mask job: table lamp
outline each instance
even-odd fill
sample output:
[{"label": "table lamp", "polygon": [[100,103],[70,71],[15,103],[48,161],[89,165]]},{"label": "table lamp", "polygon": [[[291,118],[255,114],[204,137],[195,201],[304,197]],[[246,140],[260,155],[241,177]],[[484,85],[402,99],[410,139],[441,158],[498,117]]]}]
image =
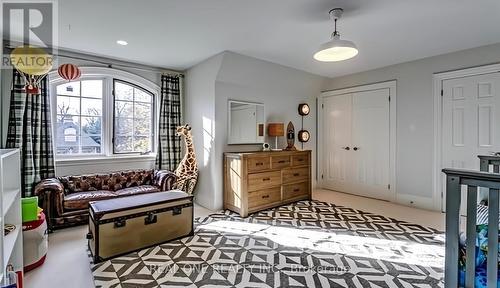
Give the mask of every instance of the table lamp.
[{"label": "table lamp", "polygon": [[268,126],[268,136],[275,137],[275,148],[270,150],[275,151],[280,151],[283,149],[279,149],[278,146],[278,137],[283,137],[285,134],[284,128],[284,124],[282,123],[269,123]]}]

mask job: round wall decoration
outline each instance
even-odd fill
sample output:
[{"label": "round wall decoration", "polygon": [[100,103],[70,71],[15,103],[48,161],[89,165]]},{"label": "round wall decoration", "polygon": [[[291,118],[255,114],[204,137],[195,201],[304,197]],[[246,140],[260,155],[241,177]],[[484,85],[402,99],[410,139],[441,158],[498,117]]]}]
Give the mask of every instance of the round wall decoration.
[{"label": "round wall decoration", "polygon": [[299,115],[304,116],[308,115],[310,112],[310,108],[308,104],[306,103],[301,103],[303,104],[299,104],[298,109]]},{"label": "round wall decoration", "polygon": [[76,65],[72,64],[61,64],[58,69],[58,73],[60,77],[66,80],[71,81],[78,79],[81,75],[81,71],[80,70]]},{"label": "round wall decoration", "polygon": [[300,130],[298,133],[298,140],[303,143],[306,142],[308,142],[310,138],[310,133],[306,130]]}]

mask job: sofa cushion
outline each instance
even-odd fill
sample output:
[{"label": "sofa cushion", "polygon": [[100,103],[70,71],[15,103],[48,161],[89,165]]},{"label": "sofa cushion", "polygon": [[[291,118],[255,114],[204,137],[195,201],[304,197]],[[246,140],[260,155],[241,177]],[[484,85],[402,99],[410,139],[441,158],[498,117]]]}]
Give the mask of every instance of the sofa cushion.
[{"label": "sofa cushion", "polygon": [[70,194],[64,196],[63,206],[65,209],[72,210],[88,209],[88,204],[90,201],[94,201],[107,199],[117,197],[117,195],[111,191],[105,190],[97,190],[95,191],[90,191],[78,192]]},{"label": "sofa cushion", "polygon": [[148,185],[152,184],[154,170],[132,170],[128,171],[114,172],[107,174],[94,174],[74,176],[67,176],[59,177],[58,179],[63,185],[65,189],[65,194],[69,194],[77,192],[90,191],[105,190],[116,191],[124,188],[140,186],[141,185]]},{"label": "sofa cushion", "polygon": [[141,194],[147,193],[160,192],[160,190],[158,187],[149,185],[140,185],[142,186],[131,187],[118,190],[114,192],[117,196],[127,196]]}]

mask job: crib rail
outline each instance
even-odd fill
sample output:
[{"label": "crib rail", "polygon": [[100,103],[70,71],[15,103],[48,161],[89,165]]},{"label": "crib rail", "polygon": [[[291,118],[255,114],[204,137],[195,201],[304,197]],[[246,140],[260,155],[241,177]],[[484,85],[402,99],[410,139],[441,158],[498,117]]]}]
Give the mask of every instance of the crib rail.
[{"label": "crib rail", "polygon": [[[480,160],[480,171],[487,172],[500,173],[500,156],[488,155],[477,155]],[[483,191],[486,189],[481,189],[479,192],[478,202],[486,204],[488,200],[488,194],[487,190]],[[490,166],[492,166],[492,168],[490,171]]]},{"label": "crib rail", "polygon": [[479,187],[488,189],[489,204],[488,207],[488,231],[494,231],[494,237],[488,237],[487,283],[488,287],[496,287],[497,281],[498,234],[499,214],[499,202],[500,174],[495,174],[487,172],[458,169],[445,169],[441,170],[446,174],[446,213],[445,274],[445,283],[446,287],[458,287],[459,282],[459,241],[461,190],[463,185],[467,186],[467,210],[466,233],[467,240],[466,247],[466,264],[465,287],[474,287],[475,267],[475,242],[476,236],[477,198]]}]

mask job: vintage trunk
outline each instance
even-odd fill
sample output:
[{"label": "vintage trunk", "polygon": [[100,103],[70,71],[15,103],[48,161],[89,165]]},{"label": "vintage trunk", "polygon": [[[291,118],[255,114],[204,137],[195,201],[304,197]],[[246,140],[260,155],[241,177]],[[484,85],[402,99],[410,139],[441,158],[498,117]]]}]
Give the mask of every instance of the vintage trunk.
[{"label": "vintage trunk", "polygon": [[193,196],[180,191],[167,191],[169,192],[152,193],[94,202],[90,203],[89,230],[87,237],[89,241],[89,248],[93,256],[95,263],[114,257],[134,251],[186,236],[193,235]]}]

